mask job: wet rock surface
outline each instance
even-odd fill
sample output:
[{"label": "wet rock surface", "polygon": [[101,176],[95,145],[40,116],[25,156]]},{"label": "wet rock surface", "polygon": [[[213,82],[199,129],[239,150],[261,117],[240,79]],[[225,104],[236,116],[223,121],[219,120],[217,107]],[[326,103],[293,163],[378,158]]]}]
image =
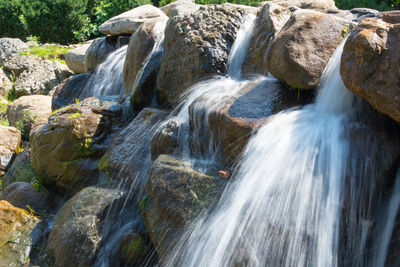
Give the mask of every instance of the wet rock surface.
[{"label": "wet rock surface", "polygon": [[85,66],[85,72],[91,72],[100,64],[106,59],[109,54],[121,47],[128,44],[130,36],[108,36],[106,37],[100,37],[93,40],[89,47],[86,51],[84,62]]},{"label": "wet rock surface", "polygon": [[105,225],[114,219],[106,216],[108,211],[112,209],[116,209],[121,206],[125,197],[124,193],[118,190],[97,188],[95,187],[89,187],[82,190],[67,202],[63,206],[58,213],[54,225],[47,242],[46,250],[48,255],[47,262],[53,266],[93,266],[96,254],[100,248],[102,239],[105,234]]},{"label": "wet rock surface", "polygon": [[53,96],[52,97],[52,110],[56,110],[67,106],[76,103],[77,99],[79,101],[85,98],[84,88],[85,89],[90,79],[90,75],[86,73],[81,74],[72,76],[65,80],[57,86],[55,87]]},{"label": "wet rock surface", "polygon": [[124,187],[142,189],[148,178],[149,171],[151,167],[150,148],[150,144],[155,131],[158,129],[158,124],[166,118],[168,114],[164,111],[152,108],[145,108],[137,115],[133,121],[122,130],[118,134],[113,140],[108,150],[99,163],[100,170],[110,179],[115,181]]},{"label": "wet rock surface", "polygon": [[146,185],[144,193],[139,198],[139,205],[143,219],[150,237],[157,250],[161,258],[166,255],[168,248],[172,245],[180,230],[189,222],[197,216],[200,212],[214,203],[225,186],[225,182],[216,178],[194,170],[189,163],[166,155],[160,155],[154,163],[149,180]]}]

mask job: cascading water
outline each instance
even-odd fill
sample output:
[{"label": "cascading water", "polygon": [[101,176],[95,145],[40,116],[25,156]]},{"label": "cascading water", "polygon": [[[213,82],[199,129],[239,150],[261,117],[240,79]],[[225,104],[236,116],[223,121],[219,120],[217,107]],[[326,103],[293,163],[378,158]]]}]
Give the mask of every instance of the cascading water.
[{"label": "cascading water", "polygon": [[127,51],[127,46],[123,46],[115,51],[108,55],[105,61],[96,67],[95,71],[92,75],[83,93],[85,97],[94,96],[99,98],[106,97],[111,97],[118,98],[123,95],[124,90],[123,83],[123,71],[125,59]]},{"label": "cascading water", "polygon": [[[172,114],[176,114],[175,119],[179,119],[182,123],[180,137],[180,146],[184,149],[183,153],[186,158],[190,155],[189,142],[187,133],[189,132],[189,108],[192,107],[194,120],[192,121],[195,131],[191,133],[191,137],[197,140],[201,140],[206,136],[210,139],[206,141],[207,145],[206,151],[202,153],[207,162],[213,162],[218,152],[218,141],[214,139],[212,133],[209,132],[208,119],[210,112],[220,109],[222,104],[230,97],[252,82],[259,84],[265,80],[265,77],[260,77],[253,80],[240,80],[241,76],[241,67],[248,52],[250,39],[253,32],[253,28],[256,16],[252,14],[248,14],[243,19],[242,27],[238,31],[236,40],[233,45],[228,60],[228,72],[227,77],[217,76],[203,82],[197,83],[186,91],[181,97],[180,104]],[[194,149],[198,151],[204,150],[201,143],[197,142],[197,148]]]},{"label": "cascading water", "polygon": [[[343,47],[343,43],[334,53],[324,73],[322,85],[315,104],[307,106],[302,109],[278,114],[269,123],[262,127],[249,143],[233,182],[227,187],[215,209],[208,217],[199,219],[184,235],[166,261],[165,266],[231,266],[236,264],[250,266],[338,266],[338,246],[340,217],[343,198],[342,192],[346,171],[346,162],[349,152],[349,143],[343,136],[345,127],[352,113],[352,95],[343,85],[339,72],[339,63]],[[338,101],[332,101],[332,93]]]}]

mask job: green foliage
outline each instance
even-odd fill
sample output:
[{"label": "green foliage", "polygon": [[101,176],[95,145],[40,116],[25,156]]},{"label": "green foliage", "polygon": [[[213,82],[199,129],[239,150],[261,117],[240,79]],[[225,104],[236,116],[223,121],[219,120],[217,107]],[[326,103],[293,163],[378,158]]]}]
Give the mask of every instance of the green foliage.
[{"label": "green foliage", "polygon": [[400,0],[383,1],[381,0],[351,0],[335,0],[336,6],[341,9],[350,9],[360,7],[365,7],[380,10],[389,10],[394,8],[395,7],[399,7],[399,4]]},{"label": "green foliage", "polygon": [[21,12],[21,4],[23,0],[0,0],[0,36],[3,37],[23,38],[27,36],[28,30]]},{"label": "green foliage", "polygon": [[52,61],[56,60],[64,64],[65,64],[65,59],[64,61],[65,55],[73,48],[68,48],[60,46],[54,45],[48,45],[44,46],[38,45],[38,46],[30,48],[30,51],[22,52],[19,54],[22,55],[35,56],[41,59],[44,59]]},{"label": "green foliage", "polygon": [[24,0],[21,9],[23,15],[27,23],[28,27],[29,33],[39,37],[44,42],[55,42],[65,44],[70,42],[74,38],[73,31],[81,28],[85,23],[89,15],[85,13],[88,0]]}]

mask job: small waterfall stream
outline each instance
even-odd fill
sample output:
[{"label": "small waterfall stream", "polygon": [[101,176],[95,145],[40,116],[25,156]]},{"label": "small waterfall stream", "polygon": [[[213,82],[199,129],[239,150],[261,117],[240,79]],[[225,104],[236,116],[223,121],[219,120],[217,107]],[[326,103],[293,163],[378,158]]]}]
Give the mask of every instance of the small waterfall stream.
[{"label": "small waterfall stream", "polygon": [[84,96],[94,96],[99,98],[104,97],[111,97],[118,98],[122,95],[124,91],[123,82],[123,71],[124,63],[127,51],[127,47],[126,45],[109,54],[105,61],[98,66],[96,68],[83,92]]},{"label": "small waterfall stream", "polygon": [[[236,264],[250,266],[338,266],[338,241],[342,199],[342,191],[346,170],[346,162],[349,152],[349,142],[342,137],[352,112],[352,97],[341,81],[339,70],[340,57],[343,47],[343,43],[332,57],[324,73],[322,85],[315,104],[307,106],[300,110],[279,113],[271,122],[261,128],[248,145],[233,182],[228,186],[214,211],[206,218],[200,218],[181,239],[166,262],[165,266],[231,266]],[[332,101],[331,94],[343,101]]]}]

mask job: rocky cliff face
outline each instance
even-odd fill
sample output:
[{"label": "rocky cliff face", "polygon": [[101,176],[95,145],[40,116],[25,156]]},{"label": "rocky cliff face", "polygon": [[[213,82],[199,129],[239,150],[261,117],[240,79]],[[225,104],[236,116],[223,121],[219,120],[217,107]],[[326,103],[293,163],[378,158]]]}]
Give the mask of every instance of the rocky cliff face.
[{"label": "rocky cliff face", "polygon": [[[324,70],[336,47],[348,36],[341,59],[341,76],[348,89],[367,101],[371,107],[361,100],[365,118],[357,117],[359,125],[342,136],[351,141],[352,157],[375,163],[365,170],[368,181],[372,182],[372,172],[377,178],[376,189],[364,193],[360,197],[371,202],[373,213],[378,213],[378,203],[393,182],[399,158],[398,125],[400,121],[399,54],[397,44],[400,40],[400,11],[382,13],[372,10],[357,9],[350,12],[337,9],[333,0],[274,0],[262,3],[258,8],[232,4],[214,5],[198,5],[190,1],[180,0],[160,9],[149,5],[139,7],[110,19],[99,28],[106,36],[91,41],[69,52],[66,56],[67,66],[19,54],[30,49],[20,40],[0,37],[0,123],[8,119],[9,126],[0,126],[0,250],[0,266],[15,266],[26,265],[30,254],[33,264],[54,266],[97,266],[100,262],[115,266],[137,266],[162,264],[182,233],[199,214],[205,214],[212,209],[232,177],[250,139],[263,125],[267,125],[279,113],[298,109],[312,102]],[[257,15],[242,68],[245,79],[227,77],[229,56],[247,14]],[[93,86],[94,72],[124,84],[120,96],[88,95],[88,85]],[[119,48],[127,44],[126,56],[107,72],[98,72],[99,66]],[[342,224],[349,224],[347,216],[350,194],[346,190]],[[17,98],[12,104],[4,99],[14,92]],[[348,233],[342,233],[341,242],[349,246]],[[46,224],[54,218],[48,214],[57,214],[52,230]],[[26,241],[25,250],[16,245]],[[374,118],[382,123],[367,122]],[[269,77],[253,78],[262,74]],[[379,112],[391,118],[384,118]]]}]

